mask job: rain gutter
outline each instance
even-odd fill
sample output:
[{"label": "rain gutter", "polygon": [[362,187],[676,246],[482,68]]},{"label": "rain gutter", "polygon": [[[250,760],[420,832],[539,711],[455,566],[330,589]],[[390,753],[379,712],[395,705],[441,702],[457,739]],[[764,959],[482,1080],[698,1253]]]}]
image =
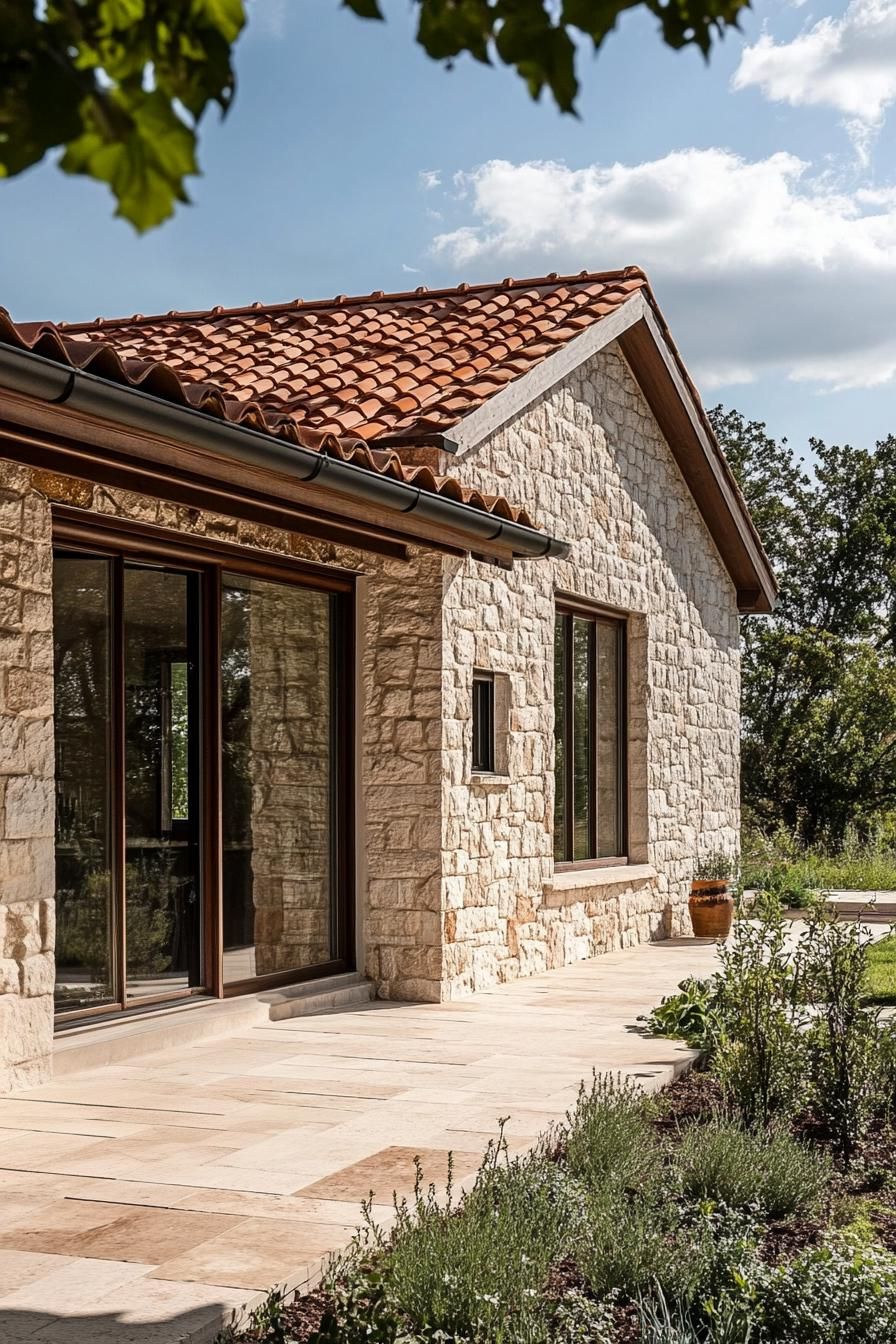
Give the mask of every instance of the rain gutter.
[{"label": "rain gutter", "polygon": [[475,551],[477,543],[499,543],[520,558],[562,558],[568,555],[571,545],[542,532],[463,503],[378,474],[372,470],[228,421],[220,420],[188,406],[177,405],[136,388],[120,386],[87,371],[62,365],[35,353],[0,344],[0,385],[49,404],[64,404],[134,430],[158,433],[238,463],[277,472],[304,483],[317,482],[335,495],[372,504],[398,514],[410,514],[450,528],[466,537]]}]

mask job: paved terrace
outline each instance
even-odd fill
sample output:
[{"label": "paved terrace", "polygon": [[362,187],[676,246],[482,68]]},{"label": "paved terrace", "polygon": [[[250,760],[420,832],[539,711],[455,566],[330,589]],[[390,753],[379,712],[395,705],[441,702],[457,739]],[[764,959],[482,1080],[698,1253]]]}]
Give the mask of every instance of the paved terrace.
[{"label": "paved terrace", "polygon": [[647,1089],[665,1085],[693,1056],[683,1045],[639,1035],[635,1020],[688,974],[706,974],[714,961],[714,945],[674,940],[619,952],[457,1002],[435,1005],[373,1003],[360,1009],[271,1023],[82,1073],[0,1100],[0,1344],[172,1344],[184,1338],[209,1341],[228,1314],[278,1283],[292,1287],[312,1280],[326,1254],[345,1245],[358,1222],[359,1202],[373,1189],[381,1214],[388,1215],[392,1191],[411,1191],[417,1154],[429,1179],[443,1179],[450,1150],[461,1178],[474,1172],[500,1117],[510,1116],[506,1131],[511,1147],[524,1148],[575,1101],[580,1081],[596,1069],[628,1073]]}]

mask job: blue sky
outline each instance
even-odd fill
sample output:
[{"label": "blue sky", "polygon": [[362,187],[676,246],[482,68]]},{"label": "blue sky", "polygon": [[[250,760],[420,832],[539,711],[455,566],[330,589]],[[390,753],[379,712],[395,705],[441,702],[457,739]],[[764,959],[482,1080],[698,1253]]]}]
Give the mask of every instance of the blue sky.
[{"label": "blue sky", "polygon": [[801,448],[811,434],[867,445],[896,426],[896,0],[857,0],[826,9],[761,0],[705,66],[698,53],[663,49],[648,16],[630,13],[596,59],[582,49],[580,120],[562,116],[546,101],[534,105],[514,75],[461,60],[450,73],[431,63],[413,43],[411,6],[396,0],[385,24],[362,22],[330,0],[255,0],[238,53],[238,99],[223,124],[212,113],[202,127],[202,177],[192,183],[193,206],[145,238],[112,216],[111,200],[100,185],[63,177],[48,163],[0,187],[0,300],[18,319],[77,318],[427,286],[544,272],[645,264],[679,345],[708,402],[737,406]]}]

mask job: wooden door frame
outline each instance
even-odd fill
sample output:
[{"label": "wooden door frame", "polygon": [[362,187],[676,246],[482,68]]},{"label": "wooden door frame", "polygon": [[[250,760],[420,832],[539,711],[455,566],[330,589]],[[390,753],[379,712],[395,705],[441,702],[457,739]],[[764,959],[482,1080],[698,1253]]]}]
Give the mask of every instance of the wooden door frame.
[{"label": "wooden door frame", "polygon": [[[53,506],[53,547],[119,561],[111,566],[110,675],[110,709],[112,717],[110,790],[113,948],[111,965],[117,993],[115,1002],[55,1014],[60,1028],[95,1017],[117,1018],[194,997],[223,998],[301,982],[350,969],[354,962],[356,821],[354,803],[355,672],[354,621],[356,574],[204,537],[189,538],[156,526],[93,514],[65,506]],[[223,571],[330,593],[331,703],[330,849],[333,935],[338,956],[322,965],[223,984],[223,963],[221,751],[221,584]],[[121,574],[127,561],[177,567],[199,574],[199,729],[200,733],[199,834],[203,978],[206,984],[136,1001],[126,999],[126,940],[123,882],[125,848],[124,699]]]}]

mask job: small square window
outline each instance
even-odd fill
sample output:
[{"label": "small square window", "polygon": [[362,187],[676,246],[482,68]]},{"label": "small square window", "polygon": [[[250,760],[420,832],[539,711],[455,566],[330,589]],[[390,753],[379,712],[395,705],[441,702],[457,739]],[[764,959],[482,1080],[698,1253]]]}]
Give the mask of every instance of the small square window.
[{"label": "small square window", "polygon": [[495,769],[495,685],[494,673],[476,670],[473,679],[473,706],[472,723],[473,727],[472,768],[475,773],[493,773]]}]

